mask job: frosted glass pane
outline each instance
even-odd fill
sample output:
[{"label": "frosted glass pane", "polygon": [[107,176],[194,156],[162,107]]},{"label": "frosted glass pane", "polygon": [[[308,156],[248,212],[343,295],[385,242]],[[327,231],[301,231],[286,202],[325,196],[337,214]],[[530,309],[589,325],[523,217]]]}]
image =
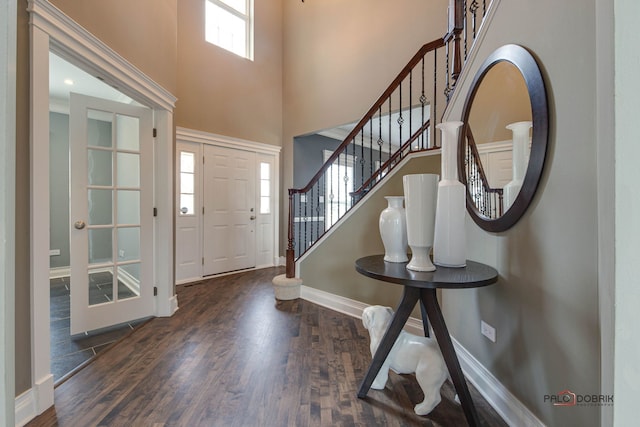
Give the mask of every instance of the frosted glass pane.
[{"label": "frosted glass pane", "polygon": [[261,180],[260,183],[260,195],[263,196],[270,196],[270,183],[269,181]]},{"label": "frosted glass pane", "polygon": [[194,188],[194,174],[190,173],[181,173],[180,182],[180,192],[183,193],[188,193],[192,194],[195,193]]},{"label": "frosted glass pane", "polygon": [[121,300],[139,296],[140,282],[140,263],[130,264],[118,267],[118,287],[117,285],[118,293],[118,299]]},{"label": "frosted glass pane", "polygon": [[195,157],[194,153],[188,152],[181,152],[180,157],[181,164],[180,169],[181,172],[195,173]]},{"label": "frosted glass pane", "polygon": [[191,215],[195,214],[194,207],[194,196],[191,194],[180,194],[180,204],[179,211],[181,215]]},{"label": "frosted glass pane", "polygon": [[89,225],[108,225],[112,224],[112,207],[113,203],[112,196],[112,190],[102,190],[90,189],[88,192],[88,221]]},{"label": "frosted glass pane", "polygon": [[126,228],[120,228],[117,230],[118,248],[118,260],[119,262],[135,260],[139,260],[140,256],[140,227],[128,227]]},{"label": "frosted glass pane", "polygon": [[112,184],[112,151],[88,149],[88,185],[111,186]]},{"label": "frosted glass pane", "polygon": [[139,160],[140,156],[139,154],[121,153],[117,153],[117,186],[120,187],[139,188],[140,184],[140,171]]},{"label": "frosted glass pane", "polygon": [[93,305],[109,303],[113,301],[113,267],[103,268],[93,270],[89,270],[88,276],[88,304]]},{"label": "frosted glass pane", "polygon": [[112,250],[113,246],[112,237],[112,228],[88,229],[88,238],[89,264],[112,262]]},{"label": "frosted glass pane", "polygon": [[270,198],[268,197],[261,197],[260,200],[260,213],[262,214],[266,214],[270,213]]},{"label": "frosted glass pane", "polygon": [[264,162],[260,164],[260,179],[263,180],[269,180],[270,178],[270,164],[268,163],[264,163]]},{"label": "frosted glass pane", "polygon": [[117,213],[117,224],[140,224],[140,192],[136,191],[118,190],[117,195],[118,206]]},{"label": "frosted glass pane", "polygon": [[117,148],[120,149],[139,151],[139,120],[137,117],[133,117],[122,115],[116,115],[117,143]]},{"label": "frosted glass pane", "polygon": [[88,117],[87,124],[87,143],[89,146],[104,147],[112,147],[112,123],[113,117],[112,113],[89,109],[87,113]]}]

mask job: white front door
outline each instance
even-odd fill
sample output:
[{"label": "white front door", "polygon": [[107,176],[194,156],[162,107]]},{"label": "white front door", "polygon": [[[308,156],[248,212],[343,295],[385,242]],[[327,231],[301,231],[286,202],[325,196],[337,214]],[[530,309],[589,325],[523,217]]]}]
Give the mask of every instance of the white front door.
[{"label": "white front door", "polygon": [[117,324],[152,315],[154,311],[153,282],[153,177],[152,114],[150,109],[80,95],[72,94],[70,104],[71,189],[70,214],[71,290],[71,335]]},{"label": "white front door", "polygon": [[256,160],[255,153],[251,152],[209,145],[205,145],[203,149],[204,160],[203,177],[203,276],[255,267],[256,239],[255,233],[256,205],[255,187],[256,181],[255,170]]}]

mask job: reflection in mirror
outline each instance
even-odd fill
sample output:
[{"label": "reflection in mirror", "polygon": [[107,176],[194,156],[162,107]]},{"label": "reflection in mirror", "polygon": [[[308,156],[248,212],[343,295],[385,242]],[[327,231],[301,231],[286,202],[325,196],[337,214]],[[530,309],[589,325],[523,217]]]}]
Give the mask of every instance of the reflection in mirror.
[{"label": "reflection in mirror", "polygon": [[535,193],[544,162],[548,136],[548,111],[545,88],[541,73],[532,55],[522,47],[515,45],[505,45],[488,57],[475,77],[466,101],[463,114],[464,127],[461,136],[458,161],[461,181],[467,185],[467,208],[475,222],[487,231],[504,231],[513,225],[523,214]]},{"label": "reflection in mirror", "polygon": [[[514,157],[512,130],[514,123],[531,122],[531,106],[524,78],[517,68],[509,62],[500,62],[492,67],[485,75],[476,93],[467,122],[467,181],[469,190],[478,212],[488,218],[498,218],[510,207],[520,189],[526,168],[523,164],[528,158],[529,143]],[[518,167],[514,169],[514,162],[518,158]],[[526,136],[529,140],[529,127]]]}]

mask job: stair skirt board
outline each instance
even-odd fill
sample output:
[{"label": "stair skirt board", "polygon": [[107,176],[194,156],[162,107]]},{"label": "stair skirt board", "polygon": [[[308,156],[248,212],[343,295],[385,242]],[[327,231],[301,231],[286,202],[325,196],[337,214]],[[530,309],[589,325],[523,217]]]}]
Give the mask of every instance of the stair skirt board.
[{"label": "stair skirt board", "polygon": [[[512,394],[476,359],[452,336],[453,343],[461,366],[467,380],[472,383],[487,401],[508,425],[545,426],[542,422],[521,402]],[[364,303],[313,288],[302,285],[300,292],[300,297],[305,300],[344,314],[358,318],[362,318],[362,312],[368,305]],[[423,335],[422,320],[411,317],[404,328],[407,332],[418,335]]]}]

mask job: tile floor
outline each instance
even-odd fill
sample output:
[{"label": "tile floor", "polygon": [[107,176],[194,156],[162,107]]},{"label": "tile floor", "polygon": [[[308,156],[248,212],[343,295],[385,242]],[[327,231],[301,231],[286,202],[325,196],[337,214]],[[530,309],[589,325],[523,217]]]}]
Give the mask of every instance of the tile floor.
[{"label": "tile floor", "polygon": [[[144,323],[148,319],[143,319],[120,325],[74,336],[70,336],[70,281],[69,277],[50,279],[50,323],[51,345],[51,370],[54,376],[54,382],[57,383],[69,376],[93,358],[98,353],[126,335],[136,327]],[[110,301],[112,297],[111,273],[96,273],[90,279],[90,285],[89,297],[92,304]],[[121,298],[136,295],[119,282],[118,293]]]}]

